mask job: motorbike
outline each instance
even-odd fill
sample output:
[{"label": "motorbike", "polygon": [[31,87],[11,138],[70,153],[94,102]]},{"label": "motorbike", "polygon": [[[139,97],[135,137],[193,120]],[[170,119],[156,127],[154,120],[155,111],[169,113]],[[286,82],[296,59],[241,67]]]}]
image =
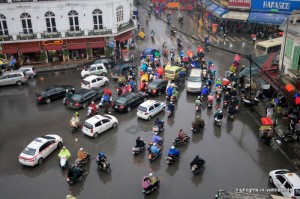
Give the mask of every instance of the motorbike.
[{"label": "motorbike", "polygon": [[211,109],[213,104],[213,102],[212,101],[208,101],[207,104],[207,108]]},{"label": "motorbike", "polygon": [[196,132],[202,131],[205,127],[205,123],[201,123],[203,124],[197,126],[197,127],[192,126],[191,131],[193,134]]},{"label": "motorbike", "polygon": [[232,119],[233,121],[234,117],[234,114],[232,114],[228,113],[227,118]]},{"label": "motorbike", "polygon": [[172,112],[169,108],[167,111],[167,117],[171,117],[173,113],[173,110]]},{"label": "motorbike", "polygon": [[171,29],[170,33],[172,34],[170,35],[175,37],[176,33],[176,30]]},{"label": "motorbike", "polygon": [[80,171],[76,180],[75,181],[73,177],[73,173],[70,167],[67,175],[67,180],[68,184],[72,185],[73,184],[79,181],[85,176],[89,173],[84,169],[80,168]]},{"label": "motorbike", "polygon": [[200,99],[203,103],[204,99],[205,101],[207,97],[205,96],[207,95],[202,94],[200,95]]},{"label": "motorbike", "polygon": [[61,156],[60,159],[60,165],[61,169],[65,169],[67,166],[68,162],[68,158],[64,156]]},{"label": "motorbike", "polygon": [[206,163],[204,159],[204,164],[200,167],[198,167],[197,165],[193,165],[192,164],[191,169],[194,175],[200,172],[203,172],[205,168],[205,165]]},{"label": "motorbike", "polygon": [[100,169],[107,172],[109,175],[111,172],[110,163],[106,162],[108,161],[105,162],[106,166],[105,168],[104,168],[102,163],[96,160],[97,166],[98,164],[97,169],[101,170]]},{"label": "motorbike", "polygon": [[81,124],[76,124],[75,120],[74,122],[73,120],[70,124],[71,130],[72,135],[75,131],[79,129],[80,125]]},{"label": "motorbike", "polygon": [[202,111],[201,110],[201,106],[195,106],[196,112]]},{"label": "motorbike", "polygon": [[214,118],[214,124],[218,125],[216,126],[221,126],[222,124],[222,119]]},{"label": "motorbike", "polygon": [[152,131],[153,129],[153,133],[157,135],[158,133],[163,131],[164,129],[164,127],[159,127],[155,125],[154,127],[153,125]]},{"label": "motorbike", "polygon": [[223,101],[223,107],[224,109],[228,107],[228,101],[224,100]]},{"label": "motorbike", "polygon": [[78,157],[75,161],[79,167],[81,167],[85,164],[90,160],[90,155],[88,154],[86,158],[82,160],[79,160]]},{"label": "motorbike", "polygon": [[182,16],[178,18],[178,21],[182,23],[184,22],[183,17]]},{"label": "motorbike", "polygon": [[300,132],[296,130],[293,134],[293,132],[289,132],[283,135],[283,139],[285,143],[289,143],[293,141],[297,141],[300,140]]},{"label": "motorbike", "polygon": [[167,164],[170,165],[174,163],[175,161],[179,159],[179,156],[169,156],[165,157]]},{"label": "motorbike", "polygon": [[89,106],[87,112],[87,118],[89,118],[97,114],[98,108],[98,107],[97,105],[95,109],[94,109]]},{"label": "motorbike", "polygon": [[219,93],[216,94],[216,99],[217,101],[221,101],[221,94]]},{"label": "motorbike", "polygon": [[264,38],[265,37],[265,33],[261,31],[259,31],[256,33],[257,37]]},{"label": "motorbike", "polygon": [[151,193],[156,190],[159,186],[160,184],[160,180],[156,177],[152,177],[155,178],[156,178],[157,184],[156,182],[156,186],[155,184],[152,189],[143,189],[142,193],[143,192],[146,196],[147,195]]},{"label": "motorbike", "polygon": [[173,94],[170,94],[166,93],[166,100],[170,100],[172,95]]},{"label": "motorbike", "polygon": [[182,139],[178,137],[174,138],[173,144],[174,146],[178,146],[189,143],[190,139],[190,137],[186,135],[183,139]]},{"label": "motorbike", "polygon": [[135,147],[137,146],[132,147],[132,153],[135,155],[139,154],[141,152],[145,149],[145,145],[142,147]]}]

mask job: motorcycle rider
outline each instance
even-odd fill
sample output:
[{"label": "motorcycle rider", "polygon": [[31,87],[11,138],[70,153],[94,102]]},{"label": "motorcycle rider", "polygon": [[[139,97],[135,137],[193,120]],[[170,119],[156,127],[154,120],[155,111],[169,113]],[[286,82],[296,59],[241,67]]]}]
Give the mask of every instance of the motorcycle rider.
[{"label": "motorcycle rider", "polygon": [[97,157],[96,160],[98,164],[98,165],[102,164],[102,167],[105,171],[107,164],[107,158],[104,153],[105,152],[100,152]]},{"label": "motorcycle rider", "polygon": [[215,120],[218,119],[218,120],[222,120],[223,118],[223,114],[221,110],[222,109],[218,109],[218,110],[214,115]]},{"label": "motorcycle rider", "polygon": [[87,151],[86,153],[83,148],[80,148],[77,154],[78,156],[76,162],[79,163],[88,157]]},{"label": "motorcycle rider", "polygon": [[166,109],[172,113],[174,112],[175,107],[173,103],[174,102],[170,102],[168,106],[168,109]]},{"label": "motorcycle rider", "polygon": [[205,123],[203,119],[200,119],[202,118],[198,115],[192,123],[192,127],[198,129],[199,129],[203,128]]},{"label": "motorcycle rider", "polygon": [[171,99],[174,101],[178,100],[178,92],[176,88],[176,85],[174,88],[173,86]]},{"label": "motorcycle rider", "polygon": [[168,157],[174,158],[172,157],[175,156],[173,157],[178,158],[180,154],[180,150],[176,148],[174,147],[176,146],[172,146],[169,150],[168,153]]},{"label": "motorcycle rider", "polygon": [[186,133],[182,130],[184,129],[180,129],[180,131],[178,133],[178,137],[176,137],[182,140],[186,139],[184,138],[187,137]]},{"label": "motorcycle rider", "polygon": [[183,22],[183,17],[181,13],[179,13],[178,18],[179,22],[180,21],[182,20]]},{"label": "motorcycle rider", "polygon": [[71,155],[68,149],[64,146],[63,147],[60,151],[58,155],[58,157],[64,157],[68,159],[72,156]]},{"label": "motorcycle rider", "polygon": [[132,91],[135,89],[136,85],[135,81],[132,79],[131,78],[128,84],[130,85]]},{"label": "motorcycle rider", "polygon": [[107,94],[110,98],[112,94],[112,93],[110,89],[106,87],[107,88],[104,88],[103,94]]},{"label": "motorcycle rider", "polygon": [[235,107],[232,105],[230,105],[229,109],[228,107],[228,112],[229,116],[234,115],[236,110],[235,111]]},{"label": "motorcycle rider", "polygon": [[154,143],[150,148],[150,152],[155,155],[159,155],[160,151],[160,150],[157,145],[157,143]]},{"label": "motorcycle rider", "polygon": [[108,94],[104,93],[100,102],[99,105],[100,106],[104,105],[107,101],[109,104],[111,101],[111,99]]},{"label": "motorcycle rider", "polygon": [[157,144],[161,146],[163,141],[162,142],[162,138],[157,135],[154,134],[152,138],[152,142]]},{"label": "motorcycle rider", "polygon": [[93,115],[97,112],[97,108],[98,109],[96,104],[95,104],[93,100],[90,105],[88,107],[88,111],[87,116],[92,115]]},{"label": "motorcycle rider", "polygon": [[216,82],[215,86],[218,87],[218,86],[222,86],[222,82],[221,79],[217,79]]},{"label": "motorcycle rider", "polygon": [[214,98],[214,97],[213,93],[210,93],[207,98],[208,98],[208,104],[213,104]]},{"label": "motorcycle rider", "polygon": [[195,107],[199,106],[200,109],[201,105],[201,102],[200,97],[199,95],[195,101]]},{"label": "motorcycle rider", "polygon": [[138,136],[136,140],[136,146],[134,147],[138,148],[141,148],[145,146],[145,142]]},{"label": "motorcycle rider", "polygon": [[70,127],[72,124],[72,122],[76,122],[75,123],[76,128],[79,128],[80,121],[79,114],[77,111],[73,116],[70,121]]},{"label": "motorcycle rider", "polygon": [[156,126],[160,129],[162,129],[164,126],[164,121],[159,119],[159,117],[157,117],[154,124]]},{"label": "motorcycle rider", "polygon": [[229,93],[227,91],[223,97],[223,101],[227,101],[228,102],[229,101],[231,97]]},{"label": "motorcycle rider", "polygon": [[200,158],[199,155],[196,155],[196,156],[192,162],[191,161],[190,166],[192,170],[193,171],[194,171],[199,168],[199,169],[203,167],[205,163],[204,159]]},{"label": "motorcycle rider", "polygon": [[64,102],[66,105],[67,102],[72,96],[74,94],[74,90],[70,90],[66,89],[65,98]]},{"label": "motorcycle rider", "polygon": [[121,87],[125,85],[126,80],[124,76],[122,75],[118,78],[118,83],[120,88]]},{"label": "motorcycle rider", "polygon": [[205,86],[201,89],[201,95],[203,95],[204,97],[208,97],[207,96],[209,92],[208,88]]},{"label": "motorcycle rider", "polygon": [[233,74],[233,76],[231,78],[231,83],[234,88],[236,88],[237,83],[238,79],[236,75],[237,74]]},{"label": "motorcycle rider", "polygon": [[[208,78],[206,82],[207,87],[210,88],[211,88],[213,84],[213,80],[209,78],[211,77],[209,75]],[[210,70],[209,69],[209,71],[210,71]]]},{"label": "motorcycle rider", "polygon": [[235,88],[233,88],[230,93],[231,98],[232,97],[236,97],[237,96],[237,92]]},{"label": "motorcycle rider", "polygon": [[144,176],[142,182],[142,187],[143,187],[145,191],[151,191],[153,189],[153,185],[152,185],[150,180],[148,176]]},{"label": "motorcycle rider", "polygon": [[179,73],[179,78],[181,82],[183,82],[186,75],[186,72],[183,70],[182,69]]}]

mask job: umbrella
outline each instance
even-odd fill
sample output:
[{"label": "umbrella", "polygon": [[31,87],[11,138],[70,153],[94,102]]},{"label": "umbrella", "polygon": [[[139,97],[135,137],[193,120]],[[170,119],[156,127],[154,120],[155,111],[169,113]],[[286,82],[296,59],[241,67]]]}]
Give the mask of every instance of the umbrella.
[{"label": "umbrella", "polygon": [[268,125],[269,126],[273,124],[273,122],[271,118],[265,117],[266,118],[261,118],[261,121],[262,125]]},{"label": "umbrella", "polygon": [[210,95],[209,94],[208,99],[209,101],[213,101],[214,100],[214,96]]},{"label": "umbrella", "polygon": [[296,105],[299,105],[300,103],[300,97],[296,97],[295,102]]},{"label": "umbrella", "polygon": [[285,87],[288,92],[290,92],[294,91],[295,88],[294,87],[292,84],[287,84]]}]

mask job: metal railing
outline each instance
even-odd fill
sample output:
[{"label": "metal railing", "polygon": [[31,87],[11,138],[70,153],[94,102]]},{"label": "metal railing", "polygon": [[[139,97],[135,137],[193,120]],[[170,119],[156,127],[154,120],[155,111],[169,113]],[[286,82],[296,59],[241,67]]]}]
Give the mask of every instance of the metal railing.
[{"label": "metal railing", "polygon": [[8,41],[12,40],[12,36],[6,35],[0,35],[0,41]]},{"label": "metal railing", "polygon": [[117,32],[122,32],[129,29],[134,27],[134,23],[132,20],[130,21],[119,25],[117,29],[119,31]]},{"label": "metal railing", "polygon": [[66,37],[70,37],[83,36],[84,35],[84,31],[80,31],[82,30],[80,29],[77,31],[72,31],[68,29],[66,33],[65,32]]},{"label": "metal railing", "polygon": [[33,33],[29,33],[19,32],[19,34],[18,39],[21,40],[35,39],[36,37],[37,36]]},{"label": "metal railing", "polygon": [[92,30],[88,31],[88,35],[90,36],[95,35],[105,35],[112,34],[112,29],[108,29],[104,28],[105,29],[96,30]]},{"label": "metal railing", "polygon": [[54,38],[61,37],[61,35],[57,32],[46,32],[46,31],[42,34],[42,38]]}]

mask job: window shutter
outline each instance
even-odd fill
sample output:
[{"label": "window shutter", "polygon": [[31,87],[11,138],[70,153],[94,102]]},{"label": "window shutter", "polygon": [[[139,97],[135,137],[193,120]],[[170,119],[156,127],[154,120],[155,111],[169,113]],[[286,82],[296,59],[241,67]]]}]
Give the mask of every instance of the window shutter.
[{"label": "window shutter", "polygon": [[294,47],[294,51],[293,55],[291,68],[294,69],[299,69],[299,65],[297,64],[299,64],[300,52],[300,46],[296,46]]},{"label": "window shutter", "polygon": [[285,53],[286,56],[291,57],[292,53],[293,45],[293,40],[292,40],[288,38],[287,38],[286,42]]}]

